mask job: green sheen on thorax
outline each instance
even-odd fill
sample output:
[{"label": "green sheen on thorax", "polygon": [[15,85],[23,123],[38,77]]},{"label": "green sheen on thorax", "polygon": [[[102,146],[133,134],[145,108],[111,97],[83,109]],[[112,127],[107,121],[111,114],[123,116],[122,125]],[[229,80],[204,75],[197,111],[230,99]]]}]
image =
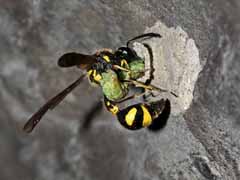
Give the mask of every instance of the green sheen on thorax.
[{"label": "green sheen on thorax", "polygon": [[109,100],[114,101],[118,100],[122,98],[126,95],[127,91],[128,90],[124,87],[123,83],[120,82],[116,73],[112,70],[108,70],[107,72],[104,72],[101,74],[102,78],[100,81],[100,85],[101,85],[103,93]]}]

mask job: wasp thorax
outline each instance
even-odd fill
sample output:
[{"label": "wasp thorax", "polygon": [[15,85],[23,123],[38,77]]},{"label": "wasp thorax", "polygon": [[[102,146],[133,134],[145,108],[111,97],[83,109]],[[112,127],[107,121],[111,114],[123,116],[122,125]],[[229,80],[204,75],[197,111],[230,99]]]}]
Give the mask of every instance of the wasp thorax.
[{"label": "wasp thorax", "polygon": [[127,90],[125,86],[120,82],[117,73],[114,71],[109,69],[105,72],[102,73],[102,78],[100,82],[100,84],[102,88],[103,93],[109,100],[114,101],[118,100],[122,98],[127,95]]}]

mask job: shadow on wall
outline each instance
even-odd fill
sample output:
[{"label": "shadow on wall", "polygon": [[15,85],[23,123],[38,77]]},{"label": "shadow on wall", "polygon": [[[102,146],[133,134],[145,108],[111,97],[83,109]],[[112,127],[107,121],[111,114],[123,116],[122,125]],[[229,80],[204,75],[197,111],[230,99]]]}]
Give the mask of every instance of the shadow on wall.
[{"label": "shadow on wall", "polygon": [[128,143],[126,137],[122,133],[116,131],[116,129],[108,126],[97,126],[99,127],[89,129],[88,131],[80,132],[79,134],[83,148],[86,149],[86,154],[85,152],[83,156],[83,160],[86,164],[86,173],[93,179],[110,179],[119,180],[128,179],[129,172],[128,171],[128,158],[127,147]]}]

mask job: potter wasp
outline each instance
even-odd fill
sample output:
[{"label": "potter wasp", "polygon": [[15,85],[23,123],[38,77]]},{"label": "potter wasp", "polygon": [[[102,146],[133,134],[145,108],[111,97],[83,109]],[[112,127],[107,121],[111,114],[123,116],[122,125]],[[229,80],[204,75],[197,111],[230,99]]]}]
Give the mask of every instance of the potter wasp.
[{"label": "potter wasp", "polygon": [[[164,100],[164,99],[152,102],[145,102],[134,104],[124,108],[120,108],[119,104],[125,101],[141,96],[145,95],[146,92],[152,91],[169,92],[169,91],[151,85],[151,79],[149,79],[145,82],[138,81],[139,78],[143,77],[146,71],[144,59],[138,56],[135,50],[131,47],[134,42],[140,39],[155,38],[161,38],[161,35],[156,33],[147,33],[130,39],[125,46],[119,48],[115,51],[108,49],[104,49],[97,51],[94,55],[89,55],[73,52],[67,53],[61,56],[58,61],[58,66],[64,68],[73,67],[75,66],[87,72],[83,75],[82,75],[65,89],[47,102],[34,114],[30,118],[25,125],[23,129],[25,132],[30,133],[40,121],[46,112],[53,109],[72,91],[81,83],[85,76],[89,77],[90,82],[99,85],[102,89],[104,100],[104,104],[107,110],[117,117],[120,123],[127,129],[134,130],[144,127],[154,128],[153,124],[161,124],[163,112],[170,110],[170,103],[168,99]],[[142,88],[143,92],[137,94],[129,95],[129,89],[132,87]],[[143,45],[150,50],[149,45],[145,44]],[[170,93],[176,96],[174,93],[170,92]]]}]

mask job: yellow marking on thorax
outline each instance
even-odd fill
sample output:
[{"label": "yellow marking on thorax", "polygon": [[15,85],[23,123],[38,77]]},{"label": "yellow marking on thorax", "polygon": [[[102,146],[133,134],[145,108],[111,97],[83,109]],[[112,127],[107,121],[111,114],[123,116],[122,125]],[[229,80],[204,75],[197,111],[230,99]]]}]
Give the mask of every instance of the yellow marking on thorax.
[{"label": "yellow marking on thorax", "polygon": [[92,75],[94,80],[98,82],[102,79],[102,77],[99,73],[98,75],[97,72],[94,68],[94,70],[90,70],[88,71],[88,75],[91,76]]},{"label": "yellow marking on thorax", "polygon": [[126,123],[130,126],[132,126],[135,119],[136,113],[137,113],[137,109],[135,108],[133,108],[126,114],[125,119]]},{"label": "yellow marking on thorax", "polygon": [[105,55],[104,54],[103,58],[106,62],[110,62],[110,60],[109,56]]},{"label": "yellow marking on thorax", "polygon": [[126,60],[124,59],[122,60],[121,61],[121,67],[128,67],[128,64]]},{"label": "yellow marking on thorax", "polygon": [[96,70],[94,68],[92,75],[93,73],[93,77],[97,76],[96,75]]},{"label": "yellow marking on thorax", "polygon": [[102,79],[102,76],[100,74],[96,74],[98,75],[94,76],[94,80],[98,82]]},{"label": "yellow marking on thorax", "polygon": [[92,73],[94,71],[91,69],[87,72],[88,74],[89,77]]},{"label": "yellow marking on thorax", "polygon": [[147,108],[142,105],[141,106],[141,107],[143,111],[143,122],[142,123],[143,127],[149,126],[152,122],[152,118],[151,115],[147,109]]}]

